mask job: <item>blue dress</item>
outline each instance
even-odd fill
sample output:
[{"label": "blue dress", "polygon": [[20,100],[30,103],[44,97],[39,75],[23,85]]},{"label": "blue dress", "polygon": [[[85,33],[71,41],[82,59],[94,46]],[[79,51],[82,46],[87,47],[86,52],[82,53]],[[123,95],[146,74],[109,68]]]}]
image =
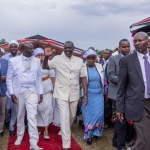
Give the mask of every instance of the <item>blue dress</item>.
[{"label": "blue dress", "polygon": [[[84,139],[88,139],[92,136],[102,136],[103,132],[104,122],[104,101],[103,90],[101,82],[101,78],[96,68],[96,67],[92,68],[88,68],[88,76],[89,80],[88,87],[88,104],[85,106],[84,107],[82,106],[82,113],[84,121],[85,130],[84,135]],[[82,99],[82,105],[84,105],[85,103],[85,101],[83,97]]]}]

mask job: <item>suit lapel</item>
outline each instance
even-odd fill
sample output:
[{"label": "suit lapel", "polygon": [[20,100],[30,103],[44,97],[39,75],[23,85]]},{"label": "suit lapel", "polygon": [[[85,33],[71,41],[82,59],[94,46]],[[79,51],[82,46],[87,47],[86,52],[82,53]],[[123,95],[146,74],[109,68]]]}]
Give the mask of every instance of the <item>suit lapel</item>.
[{"label": "suit lapel", "polygon": [[133,61],[137,72],[144,86],[144,82],[141,68],[140,63],[136,52],[135,54],[134,52],[133,57]]}]

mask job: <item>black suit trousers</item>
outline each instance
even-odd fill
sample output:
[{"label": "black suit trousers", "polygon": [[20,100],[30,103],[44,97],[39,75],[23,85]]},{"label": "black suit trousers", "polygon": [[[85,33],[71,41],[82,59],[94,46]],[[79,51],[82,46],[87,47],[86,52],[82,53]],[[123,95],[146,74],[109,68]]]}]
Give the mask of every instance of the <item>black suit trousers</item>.
[{"label": "black suit trousers", "polygon": [[[113,145],[115,145],[119,148],[124,148],[125,147],[125,143],[127,131],[127,122],[125,118],[122,123],[117,119],[116,118],[115,127],[113,139]],[[115,107],[116,105],[116,100],[112,100],[112,103]],[[116,106],[115,109],[116,111]]]}]

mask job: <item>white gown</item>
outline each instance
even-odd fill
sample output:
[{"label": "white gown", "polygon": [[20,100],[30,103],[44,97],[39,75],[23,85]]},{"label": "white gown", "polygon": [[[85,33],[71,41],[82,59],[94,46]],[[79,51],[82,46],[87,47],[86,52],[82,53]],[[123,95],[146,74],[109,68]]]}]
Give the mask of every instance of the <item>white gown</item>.
[{"label": "white gown", "polygon": [[[37,118],[37,126],[42,127],[48,126],[49,124],[53,122],[53,99],[51,91],[53,91],[53,84],[50,78],[44,81],[43,82],[43,90],[44,92],[43,97],[43,101],[38,105]],[[54,70],[44,70],[41,68],[42,79],[44,77],[50,76],[51,77],[55,77],[55,73]]]},{"label": "white gown", "polygon": [[53,104],[54,116],[53,120],[54,118],[53,123],[53,124],[58,127],[60,127],[60,115],[58,106],[57,102],[55,98],[53,98]]}]

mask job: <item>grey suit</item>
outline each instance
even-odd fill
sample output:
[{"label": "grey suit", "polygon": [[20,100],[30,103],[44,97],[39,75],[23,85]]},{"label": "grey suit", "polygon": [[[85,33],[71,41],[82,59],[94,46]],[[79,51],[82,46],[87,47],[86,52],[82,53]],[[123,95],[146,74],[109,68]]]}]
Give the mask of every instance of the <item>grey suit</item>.
[{"label": "grey suit", "polygon": [[119,62],[122,57],[121,54],[118,55],[110,57],[107,67],[107,75],[108,79],[110,82],[109,81],[108,92],[108,96],[111,100],[112,99],[116,100],[117,98],[117,92],[118,84],[119,68]]}]

